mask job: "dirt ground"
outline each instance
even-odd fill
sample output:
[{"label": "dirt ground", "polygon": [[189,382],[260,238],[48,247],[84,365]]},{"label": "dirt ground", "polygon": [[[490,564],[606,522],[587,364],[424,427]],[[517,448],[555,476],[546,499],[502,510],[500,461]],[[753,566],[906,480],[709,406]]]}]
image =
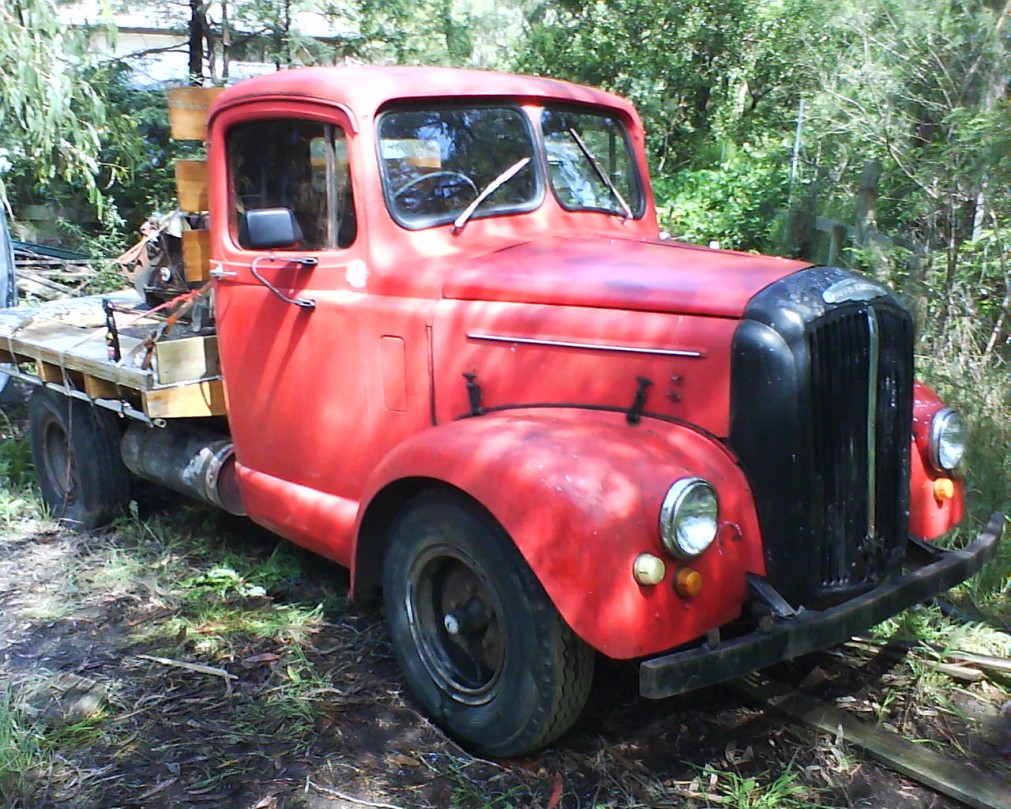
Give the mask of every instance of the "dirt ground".
[{"label": "dirt ground", "polygon": [[[863,758],[836,735],[818,733],[748,704],[721,686],[657,703],[638,699],[634,666],[602,662],[588,706],[575,728],[545,751],[521,760],[475,760],[419,714],[404,691],[377,608],[347,604],[344,571],[293,549],[291,575],[269,589],[205,586],[222,572],[200,573],[198,595],[229,608],[210,614],[168,586],[172,565],[198,569],[198,547],[166,536],[212,536],[216,553],[257,564],[274,559],[280,541],[242,521],[161,504],[153,528],[142,520],[91,536],[73,533],[43,519],[9,520],[0,537],[0,693],[27,719],[43,753],[24,775],[24,791],[8,807],[106,808],[119,807],[234,807],[241,809],[396,807],[530,807],[575,809],[645,807],[955,807],[961,805]],[[908,661],[846,649],[815,655],[778,668],[774,676],[910,738],[932,740],[931,746],[963,762],[966,768],[1007,776],[1011,741],[1001,707],[1008,694],[998,681],[927,688],[925,675]],[[278,617],[298,609],[302,618],[283,628]],[[225,624],[242,619],[234,633]]]}]

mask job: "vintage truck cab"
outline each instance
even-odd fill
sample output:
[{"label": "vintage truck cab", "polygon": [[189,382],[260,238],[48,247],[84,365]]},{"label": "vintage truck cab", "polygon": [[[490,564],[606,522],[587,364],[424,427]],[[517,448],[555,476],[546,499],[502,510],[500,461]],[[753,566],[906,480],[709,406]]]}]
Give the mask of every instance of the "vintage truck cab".
[{"label": "vintage truck cab", "polygon": [[[913,333],[909,315],[889,289],[858,273],[779,258],[719,251],[660,239],[648,176],[642,126],[631,104],[606,92],[546,79],[450,69],[347,67],[288,71],[240,83],[217,96],[208,120],[211,278],[227,414],[199,431],[212,437],[233,510],[351,569],[355,597],[382,593],[393,647],[411,692],[438,723],[480,753],[511,756],[548,743],[572,725],[588,694],[595,655],[639,662],[641,694],[653,699],[681,693],[837,642],[968,577],[993,555],[1004,520],[999,514],[967,550],[940,553],[923,542],[945,533],[963,518],[963,430],[959,417],[913,377]],[[157,480],[156,465],[138,461],[140,443],[194,430],[192,420],[129,426],[127,467]]]}]

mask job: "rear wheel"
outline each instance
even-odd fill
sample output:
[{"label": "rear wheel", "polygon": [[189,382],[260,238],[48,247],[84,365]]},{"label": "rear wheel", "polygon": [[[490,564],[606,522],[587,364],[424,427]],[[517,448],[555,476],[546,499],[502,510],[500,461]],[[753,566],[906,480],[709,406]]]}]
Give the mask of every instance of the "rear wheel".
[{"label": "rear wheel", "polygon": [[391,639],[408,687],[434,719],[473,750],[483,755],[508,756],[528,752],[549,743],[568,729],[582,711],[592,680],[594,653],[567,626],[502,528],[484,511],[462,498],[443,495],[424,495],[413,501],[394,525],[384,565],[384,598]]},{"label": "rear wheel", "polygon": [[34,465],[43,498],[54,516],[81,530],[89,530],[109,522],[123,511],[129,499],[130,476],[121,459],[119,445],[121,435],[114,416],[89,405],[43,388],[36,388],[29,402],[30,441]]}]

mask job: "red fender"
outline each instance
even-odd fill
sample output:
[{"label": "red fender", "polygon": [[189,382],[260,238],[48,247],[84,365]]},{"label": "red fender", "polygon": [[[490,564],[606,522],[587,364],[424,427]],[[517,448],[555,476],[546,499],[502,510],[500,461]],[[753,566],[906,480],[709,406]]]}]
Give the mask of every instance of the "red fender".
[{"label": "red fender", "polygon": [[[963,519],[965,512],[964,485],[960,478],[934,469],[930,462],[929,439],[930,426],[934,415],[946,405],[929,386],[916,382],[914,386],[913,425],[913,442],[910,467],[910,508],[909,531],[912,536],[923,539],[933,539],[949,531]],[[937,496],[936,481],[950,479],[953,483],[953,494],[950,498]]]},{"label": "red fender", "polygon": [[[362,502],[368,503],[386,487],[406,478],[430,478],[457,487],[485,507],[509,534],[565,620],[589,645],[612,658],[627,659],[667,651],[739,616],[746,589],[745,572],[765,573],[758,525],[747,480],[725,449],[718,443],[686,427],[647,419],[631,427],[622,414],[566,410],[528,410],[484,416],[448,423],[426,431],[399,445],[376,470]],[[694,597],[680,597],[673,588],[674,572],[686,563],[673,559],[661,546],[658,525],[661,503],[671,483],[684,476],[700,476],[711,482],[719,495],[721,528],[714,545],[689,564],[703,577],[702,593]],[[646,551],[666,561],[666,577],[656,586],[640,586],[633,578],[633,560]]]}]

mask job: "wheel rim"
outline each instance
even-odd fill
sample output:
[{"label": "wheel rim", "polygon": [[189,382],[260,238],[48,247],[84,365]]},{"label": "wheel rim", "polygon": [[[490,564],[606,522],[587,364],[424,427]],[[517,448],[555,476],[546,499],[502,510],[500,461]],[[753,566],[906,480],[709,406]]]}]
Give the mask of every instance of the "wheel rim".
[{"label": "wheel rim", "polygon": [[429,549],[415,560],[408,577],[406,603],[409,626],[421,661],[427,672],[442,690],[459,702],[470,705],[482,704],[491,700],[500,681],[505,662],[506,627],[502,619],[504,613],[497,593],[479,564],[456,548],[441,546]]},{"label": "wheel rim", "polygon": [[43,434],[43,460],[45,467],[44,473],[53,486],[62,503],[64,509],[77,499],[77,472],[75,458],[69,446],[67,434],[60,424],[54,420],[50,420],[45,426]]}]

